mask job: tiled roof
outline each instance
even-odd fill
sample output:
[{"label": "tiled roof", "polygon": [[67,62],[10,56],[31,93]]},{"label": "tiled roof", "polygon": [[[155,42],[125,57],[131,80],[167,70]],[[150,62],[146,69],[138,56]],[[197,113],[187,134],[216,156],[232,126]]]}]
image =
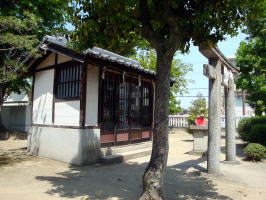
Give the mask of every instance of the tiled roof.
[{"label": "tiled roof", "polygon": [[138,61],[128,58],[122,56],[114,53],[97,47],[92,47],[94,48],[88,49],[84,52],[88,55],[94,56],[101,59],[106,60],[127,66],[127,67],[132,68],[139,71],[153,75],[157,74],[154,71],[148,70],[141,66],[141,65]]},{"label": "tiled roof", "polygon": [[[129,68],[143,72],[155,76],[156,74],[154,71],[145,69],[145,68],[141,66],[141,64],[137,61],[114,53],[97,47],[93,47],[93,48],[88,49],[84,52],[87,56],[88,55],[105,60],[123,65]],[[45,42],[51,43],[65,47],[67,42],[67,40],[66,39],[62,37],[46,36],[45,36],[42,43],[47,43]]]}]

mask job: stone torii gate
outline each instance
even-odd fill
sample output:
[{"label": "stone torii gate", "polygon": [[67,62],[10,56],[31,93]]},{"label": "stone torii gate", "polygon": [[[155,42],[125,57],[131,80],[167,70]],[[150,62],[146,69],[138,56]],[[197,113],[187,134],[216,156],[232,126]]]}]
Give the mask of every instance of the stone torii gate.
[{"label": "stone torii gate", "polygon": [[207,174],[220,175],[220,149],[221,127],[221,85],[223,85],[225,90],[224,94],[225,98],[226,140],[226,162],[231,163],[236,163],[236,155],[235,132],[235,111],[234,98],[235,88],[234,75],[238,74],[239,70],[228,61],[225,56],[221,53],[219,49],[215,47],[200,46],[199,50],[208,60],[209,64],[203,64],[203,73],[209,80],[208,122],[208,141],[207,164]]}]

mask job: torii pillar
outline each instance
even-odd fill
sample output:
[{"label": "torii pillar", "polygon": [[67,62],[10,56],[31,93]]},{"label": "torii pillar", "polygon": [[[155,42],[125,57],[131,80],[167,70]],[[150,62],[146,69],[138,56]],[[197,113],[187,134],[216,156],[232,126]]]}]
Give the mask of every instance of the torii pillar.
[{"label": "torii pillar", "polygon": [[204,75],[209,78],[209,85],[208,118],[208,142],[207,163],[207,173],[209,174],[220,175],[220,150],[221,116],[221,62],[219,58],[213,58],[209,60],[209,64],[204,66]]},{"label": "torii pillar", "polygon": [[229,75],[227,87],[225,86],[224,90],[225,98],[225,118],[226,138],[226,160],[224,163],[229,162],[227,163],[238,164],[236,160],[236,153],[235,134],[236,129],[235,124],[235,103],[234,99],[235,89],[236,87],[234,81],[233,75],[230,71],[230,75]]},{"label": "torii pillar", "polygon": [[[235,135],[235,122],[234,101],[234,97],[235,85],[233,77],[233,73],[238,73],[240,70],[229,62],[218,48],[214,46],[199,46],[199,51],[209,60],[209,64],[204,65],[203,73],[209,80],[209,91],[208,124],[208,142],[207,165],[207,173],[211,175],[220,175],[220,149],[221,127],[221,88],[222,82],[226,89],[225,93],[226,111],[226,157],[227,163],[234,163],[236,158]],[[229,72],[229,77],[225,76],[227,75],[225,71]],[[221,80],[223,76],[223,80]]]}]

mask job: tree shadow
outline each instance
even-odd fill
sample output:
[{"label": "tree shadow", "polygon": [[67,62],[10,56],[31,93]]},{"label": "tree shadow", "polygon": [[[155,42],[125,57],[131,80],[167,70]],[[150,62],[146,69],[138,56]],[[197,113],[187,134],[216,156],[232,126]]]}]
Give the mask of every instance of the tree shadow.
[{"label": "tree shadow", "polygon": [[[131,162],[112,165],[99,165],[79,167],[77,166],[70,166],[69,170],[58,174],[55,176],[37,176],[36,179],[40,181],[45,181],[51,183],[53,187],[46,192],[52,196],[57,195],[62,197],[73,198],[78,197],[82,199],[98,200],[108,199],[112,197],[123,200],[136,200],[140,196],[142,189],[142,176],[147,163],[140,164]],[[226,196],[220,195],[216,192],[215,185],[212,181],[205,177],[201,177],[194,174],[187,174],[184,169],[193,163],[196,166],[202,161],[199,159],[195,161],[188,161],[172,166],[167,167],[165,181],[166,199],[170,200],[179,199],[208,199],[206,198],[215,199],[232,199]]]}]

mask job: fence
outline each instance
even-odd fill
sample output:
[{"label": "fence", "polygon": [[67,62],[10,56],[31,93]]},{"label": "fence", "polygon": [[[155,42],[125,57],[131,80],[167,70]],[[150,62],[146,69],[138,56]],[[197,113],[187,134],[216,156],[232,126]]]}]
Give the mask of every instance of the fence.
[{"label": "fence", "polygon": [[[188,115],[170,115],[169,118],[169,127],[174,128],[184,128],[188,127],[188,120],[187,122]],[[246,118],[243,116],[236,116],[235,119],[235,124],[237,128],[239,122],[242,118]],[[222,116],[221,119],[221,128],[225,128],[225,116]]]}]

